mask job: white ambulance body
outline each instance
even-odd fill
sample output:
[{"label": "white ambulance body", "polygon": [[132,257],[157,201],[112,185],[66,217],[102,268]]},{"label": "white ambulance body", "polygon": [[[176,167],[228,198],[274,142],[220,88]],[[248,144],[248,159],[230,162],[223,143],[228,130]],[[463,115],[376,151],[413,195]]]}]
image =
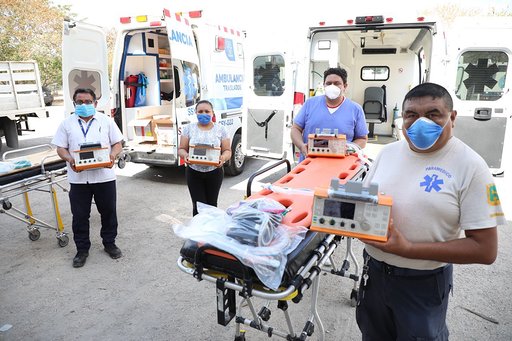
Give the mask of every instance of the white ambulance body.
[{"label": "white ambulance body", "polygon": [[[381,16],[366,16],[347,20],[345,24],[310,27],[306,36],[303,56],[290,57],[283,49],[255,50],[246,60],[246,71],[247,89],[243,123],[245,134],[243,138],[242,147],[247,156],[293,159],[294,151],[289,134],[290,128],[304,101],[311,96],[323,94],[323,72],[330,67],[344,67],[348,73],[347,97],[362,105],[370,131],[370,140],[385,136],[401,138],[401,108],[404,95],[413,87],[423,82],[435,82],[441,84],[451,91],[460,83],[461,71],[468,63],[467,58],[458,64],[454,53],[459,47],[448,44],[449,38],[445,32],[438,32],[436,21],[427,21],[421,17],[405,23]],[[491,168],[499,169],[502,165],[498,161],[506,153],[504,148],[499,148],[505,139],[505,128],[511,116],[510,94],[506,89],[510,88],[510,76],[505,87],[499,87],[489,80],[490,88],[484,87],[485,96],[466,101],[469,109],[462,110],[462,94],[454,92],[455,108],[460,111],[454,134],[470,145],[482,143],[475,131],[484,130],[491,143],[477,150],[486,160]],[[500,45],[494,44],[492,48],[476,51],[493,51],[488,58],[490,65],[497,54],[497,72],[489,77],[497,80],[503,78],[509,72],[510,48],[504,46],[506,39]],[[486,37],[480,34],[478,40],[464,45],[464,51],[458,51],[459,55],[466,51],[475,51],[470,46],[485,46]],[[482,117],[486,108],[492,108],[493,117],[486,121],[473,119],[476,108],[483,108],[478,111]],[[501,91],[499,98],[488,95],[495,90]],[[490,148],[494,151],[493,160],[487,157]],[[459,80],[456,84],[457,70],[459,70]],[[463,42],[458,38],[450,38],[455,41]],[[501,37],[505,33],[500,26]],[[490,103],[488,99],[492,97],[495,101]]]},{"label": "white ambulance body", "polygon": [[241,151],[241,114],[244,72],[243,33],[223,26],[206,24],[200,11],[185,13],[172,13],[164,8],[163,14],[155,17],[142,16],[121,18],[112,63],[111,100],[108,104],[108,78],[105,71],[106,62],[101,61],[98,49],[107,52],[102,46],[105,41],[104,34],[100,28],[80,23],[65,23],[63,45],[63,67],[64,89],[68,90],[65,100],[67,114],[73,112],[72,95],[77,87],[93,87],[100,97],[98,106],[106,112],[110,109],[125,138],[125,152],[133,162],[164,166],[178,166],[184,163],[177,154],[182,126],[196,121],[195,106],[199,100],[207,99],[213,103],[217,122],[226,126],[232,143],[233,157],[225,167],[227,173],[233,175],[241,173],[244,167],[244,156]]},{"label": "white ambulance body", "polygon": [[[244,130],[248,132],[243,139],[243,149],[247,156],[264,156],[274,158],[291,157],[292,146],[288,131],[293,123],[293,119],[306,99],[312,96],[323,94],[323,72],[330,67],[342,67],[348,71],[348,83],[347,96],[367,109],[366,118],[370,126],[370,135],[393,135],[393,110],[396,104],[399,110],[404,95],[409,89],[429,78],[436,32],[436,23],[421,20],[405,23],[396,23],[391,20],[387,21],[381,16],[371,16],[348,20],[345,24],[335,26],[323,25],[309,28],[303,49],[295,45],[294,49],[304,51],[302,56],[299,51],[294,58],[290,58],[285,51],[257,51],[247,58],[246,79],[249,85],[246,97],[246,109],[243,122]],[[376,93],[381,95],[380,100],[373,98],[364,105],[366,88],[374,89]],[[270,80],[276,78],[280,80],[280,89],[273,88]],[[278,136],[269,131],[281,132]]]},{"label": "white ambulance body", "polygon": [[505,164],[510,165],[512,138],[512,95],[511,91],[512,85],[512,38],[512,21],[510,17],[462,17],[456,19],[446,33],[448,54],[445,73],[432,75],[450,91],[454,100],[454,107],[458,113],[455,123],[454,134],[482,156],[496,175],[504,172]]}]

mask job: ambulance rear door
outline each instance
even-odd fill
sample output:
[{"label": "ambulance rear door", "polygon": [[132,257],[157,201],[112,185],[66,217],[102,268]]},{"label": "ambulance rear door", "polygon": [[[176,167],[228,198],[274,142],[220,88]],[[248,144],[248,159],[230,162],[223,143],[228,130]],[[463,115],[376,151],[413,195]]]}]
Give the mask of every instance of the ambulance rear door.
[{"label": "ambulance rear door", "polygon": [[[275,50],[273,51],[252,53],[246,60],[246,87],[243,114],[243,128],[242,149],[246,156],[271,158],[275,159],[290,158],[291,145],[290,130],[292,124],[293,116],[296,73],[296,64],[289,60],[285,52]],[[304,95],[300,101],[303,102]]]},{"label": "ambulance rear door", "polygon": [[[179,134],[181,133],[181,126],[196,121],[195,109],[195,105],[200,99],[201,95],[200,72],[198,52],[191,25],[189,20],[185,17],[178,13],[172,13],[168,10],[164,8],[164,18],[166,22],[168,38],[173,69],[173,75],[175,92],[174,96],[176,119]],[[179,145],[179,136],[176,141]]]},{"label": "ambulance rear door", "polygon": [[449,89],[453,91],[454,107],[458,113],[455,123],[454,134],[484,158],[494,174],[504,173],[505,160],[510,156],[512,149],[512,94],[510,90],[512,86],[512,46],[508,40],[502,38],[512,34],[512,25],[503,18],[471,18],[467,24],[461,17],[452,31],[449,41],[451,49]]},{"label": "ambulance rear door", "polygon": [[105,31],[100,27],[80,22],[64,21],[63,26],[62,59],[62,67],[63,89],[65,112],[67,116],[74,112],[74,106],[72,97],[76,89],[81,88],[88,88],[94,91],[98,100],[97,110],[110,115],[110,93],[108,73],[108,66],[106,36]]}]

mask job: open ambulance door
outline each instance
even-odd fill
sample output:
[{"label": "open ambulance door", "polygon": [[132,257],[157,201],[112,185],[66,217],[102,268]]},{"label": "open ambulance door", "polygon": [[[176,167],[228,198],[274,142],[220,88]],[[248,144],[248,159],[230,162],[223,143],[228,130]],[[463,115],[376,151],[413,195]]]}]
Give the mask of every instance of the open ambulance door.
[{"label": "open ambulance door", "polygon": [[[196,121],[195,106],[201,97],[200,73],[198,52],[191,25],[189,20],[178,13],[172,13],[168,10],[164,8],[164,18],[166,23],[173,71],[174,91],[174,100],[177,128],[176,143],[179,145],[181,126]],[[181,165],[184,160],[180,160]]]},{"label": "open ambulance door", "polygon": [[106,35],[101,27],[79,22],[64,21],[63,26],[62,59],[62,71],[65,114],[70,116],[74,111],[73,99],[72,97],[76,89],[81,88],[88,88],[94,91],[98,100],[97,110],[110,115],[110,94],[108,72],[108,67]]},{"label": "open ambulance door", "polygon": [[291,149],[290,129],[292,125],[296,74],[295,65],[288,60],[283,52],[272,51],[270,52],[253,54],[246,61],[246,76],[247,84],[245,96],[242,122],[243,126],[242,150],[246,156],[261,157],[276,159],[292,158]]},{"label": "open ambulance door", "polygon": [[454,102],[454,108],[458,113],[455,122],[454,135],[468,145],[482,157],[495,175],[502,174],[506,164],[511,164],[506,159],[511,157],[512,147],[512,76],[512,51],[510,45],[501,39],[505,36],[509,36],[512,31],[512,25],[505,21],[500,23],[496,17],[476,23],[472,17],[469,26],[463,26],[463,20],[454,32],[451,42],[450,76],[448,81]]}]

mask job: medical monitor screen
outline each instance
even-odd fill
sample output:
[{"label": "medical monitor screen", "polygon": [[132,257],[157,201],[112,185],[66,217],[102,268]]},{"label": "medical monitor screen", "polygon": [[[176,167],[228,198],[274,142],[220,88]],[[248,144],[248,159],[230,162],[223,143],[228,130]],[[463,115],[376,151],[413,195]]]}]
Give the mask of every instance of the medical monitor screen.
[{"label": "medical monitor screen", "polygon": [[207,149],[205,148],[194,148],[194,150],[193,155],[200,156],[206,156]]},{"label": "medical monitor screen", "polygon": [[323,215],[326,216],[337,218],[353,219],[355,211],[355,204],[333,200],[326,199],[324,202],[324,208]]},{"label": "medical monitor screen", "polygon": [[93,151],[89,151],[87,152],[83,152],[79,153],[80,155],[80,160],[93,159],[94,157],[94,153]]},{"label": "medical monitor screen", "polygon": [[328,144],[329,140],[325,139],[314,139],[313,142],[313,146],[316,148],[328,148]]}]

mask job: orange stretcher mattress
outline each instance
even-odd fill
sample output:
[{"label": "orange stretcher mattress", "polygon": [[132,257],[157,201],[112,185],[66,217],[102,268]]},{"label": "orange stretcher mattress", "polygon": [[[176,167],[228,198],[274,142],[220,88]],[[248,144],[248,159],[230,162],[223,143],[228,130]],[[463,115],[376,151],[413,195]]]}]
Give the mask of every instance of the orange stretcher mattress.
[{"label": "orange stretcher mattress", "polygon": [[290,194],[278,192],[274,192],[268,189],[264,189],[250,196],[248,199],[253,199],[265,197],[275,200],[279,202],[290,210],[283,219],[282,224],[293,226],[301,226],[308,227],[311,225],[313,200],[314,191],[316,187],[328,187],[333,178],[338,178],[341,184],[345,184],[348,180],[357,179],[362,170],[362,165],[359,158],[356,155],[352,154],[342,158],[308,157],[300,163],[287,174],[272,184],[272,186],[278,186],[284,188],[305,190],[304,194],[300,194],[296,191],[290,191]]},{"label": "orange stretcher mattress", "polygon": [[[278,201],[290,210],[284,217],[281,223],[290,226],[303,226],[308,228],[311,224],[314,189],[320,186],[328,187],[332,179],[337,177],[342,185],[351,179],[355,180],[362,175],[363,167],[357,155],[349,155],[344,158],[331,158],[311,157],[304,160],[282,178],[272,184],[284,188],[307,190],[302,194],[297,194],[297,191],[288,193],[284,192],[274,192],[269,189],[264,189],[250,196],[247,200],[265,197]],[[181,256],[196,267],[216,270],[238,278],[247,279],[257,279],[253,270],[243,264],[230,254],[208,245],[203,245],[187,239],[180,252]],[[281,285],[288,285],[298,271],[312,255],[314,250],[321,245],[326,234],[308,231],[304,239],[293,252],[288,255],[287,262]]]}]

